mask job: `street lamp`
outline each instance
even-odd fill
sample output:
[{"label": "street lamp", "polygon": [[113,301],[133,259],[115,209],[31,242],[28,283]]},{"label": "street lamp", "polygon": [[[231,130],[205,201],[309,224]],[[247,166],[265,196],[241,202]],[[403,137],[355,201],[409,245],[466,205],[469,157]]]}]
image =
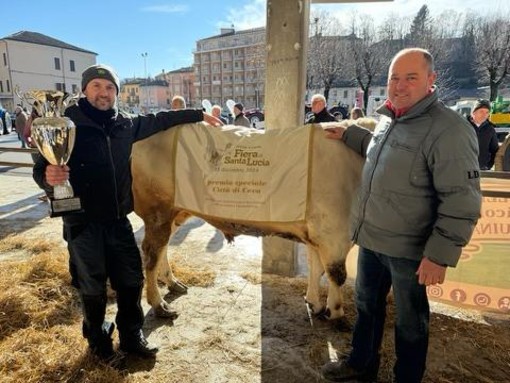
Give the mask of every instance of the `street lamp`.
[{"label": "street lamp", "polygon": [[144,60],[144,74],[146,90],[146,103],[145,101],[146,107],[146,113],[148,112],[149,96],[149,92],[147,74],[147,59],[148,53],[146,52],[142,53],[141,54],[141,55]]},{"label": "street lamp", "polygon": [[143,56],[144,62],[144,77],[147,78],[147,58],[148,54],[146,51],[145,53],[141,53],[142,58]]}]

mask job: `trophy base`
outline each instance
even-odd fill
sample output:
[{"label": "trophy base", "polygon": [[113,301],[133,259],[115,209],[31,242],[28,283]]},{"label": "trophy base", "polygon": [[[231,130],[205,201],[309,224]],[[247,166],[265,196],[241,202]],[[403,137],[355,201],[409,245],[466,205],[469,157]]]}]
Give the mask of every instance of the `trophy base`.
[{"label": "trophy base", "polygon": [[83,211],[82,209],[81,202],[80,198],[76,197],[61,199],[49,199],[49,209],[50,217],[57,217],[62,216],[73,213],[78,213]]}]

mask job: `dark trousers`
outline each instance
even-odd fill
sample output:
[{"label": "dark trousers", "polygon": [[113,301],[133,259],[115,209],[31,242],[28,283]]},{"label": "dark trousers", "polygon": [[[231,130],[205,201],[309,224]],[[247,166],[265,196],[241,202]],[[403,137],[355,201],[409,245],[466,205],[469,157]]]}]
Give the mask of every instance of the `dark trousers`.
[{"label": "dark trousers", "polygon": [[395,336],[396,362],[394,368],[395,381],[399,383],[416,383],[421,382],[425,370],[428,345],[429,307],[425,286],[419,285],[418,278],[415,274],[419,265],[419,261],[392,257],[366,249],[360,248],[358,260],[355,300],[358,313],[352,340],[352,350],[347,362],[355,369],[369,369],[376,365],[382,340],[386,313],[386,298],[392,285],[396,311]]},{"label": "dark trousers", "polygon": [[125,217],[117,220],[104,223],[64,224],[64,237],[67,242],[70,255],[70,270],[73,285],[78,288],[81,294],[91,296],[102,296],[106,291],[106,282],[109,277],[113,290],[143,286],[143,277],[141,257],[135,239],[131,224],[128,219]]}]

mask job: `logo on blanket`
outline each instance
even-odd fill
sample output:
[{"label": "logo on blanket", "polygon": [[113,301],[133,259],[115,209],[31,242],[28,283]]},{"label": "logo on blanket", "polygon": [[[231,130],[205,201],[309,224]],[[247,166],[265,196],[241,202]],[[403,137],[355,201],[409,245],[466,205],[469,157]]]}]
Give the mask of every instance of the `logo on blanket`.
[{"label": "logo on blanket", "polygon": [[[268,159],[264,158],[263,154],[259,151],[257,147],[253,148],[249,148],[238,146],[229,151],[232,147],[231,145],[230,148],[226,148],[224,155],[220,156],[222,158],[211,158],[214,162],[219,160],[220,164],[225,165],[244,165],[247,167],[258,167],[262,166],[266,167],[271,165],[271,163]],[[218,152],[215,153],[219,156]]]},{"label": "logo on blanket", "polygon": [[215,171],[219,171],[223,168],[223,171],[229,171],[221,166],[226,166],[235,165],[243,165],[243,167],[266,167],[271,166],[271,161],[265,157],[260,147],[256,147],[234,146],[229,142],[224,149],[213,148],[207,151],[207,160]]}]

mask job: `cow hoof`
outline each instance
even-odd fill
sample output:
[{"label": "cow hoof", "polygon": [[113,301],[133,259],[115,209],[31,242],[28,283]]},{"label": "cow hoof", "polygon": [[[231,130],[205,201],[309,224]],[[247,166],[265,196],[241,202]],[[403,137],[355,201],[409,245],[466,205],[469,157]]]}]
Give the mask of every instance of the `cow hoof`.
[{"label": "cow hoof", "polygon": [[175,311],[171,310],[169,305],[165,302],[162,302],[160,305],[154,308],[154,312],[157,317],[162,318],[176,319],[178,317],[178,313]]},{"label": "cow hoof", "polygon": [[173,281],[171,285],[168,286],[168,290],[171,292],[177,293],[179,294],[183,294],[187,293],[188,287],[183,283],[176,279],[176,280]]},{"label": "cow hoof", "polygon": [[329,320],[330,318],[331,313],[329,308],[325,308],[323,307],[319,312],[315,314],[316,318],[322,320]]}]

